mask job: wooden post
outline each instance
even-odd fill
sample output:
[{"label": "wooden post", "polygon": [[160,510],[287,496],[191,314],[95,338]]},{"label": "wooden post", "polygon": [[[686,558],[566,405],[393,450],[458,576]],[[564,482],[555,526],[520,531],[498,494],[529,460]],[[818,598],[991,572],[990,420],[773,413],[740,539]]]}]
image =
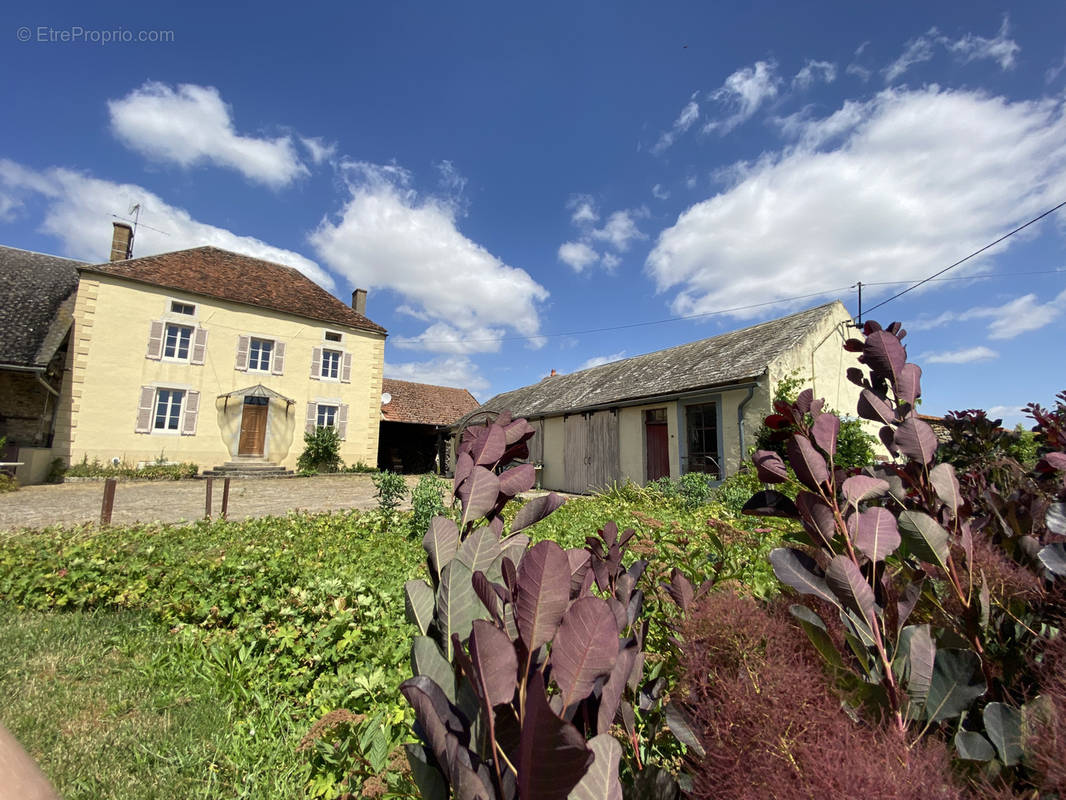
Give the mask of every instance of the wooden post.
[{"label": "wooden post", "polygon": [[212,503],[213,481],[213,477],[208,477],[206,480],[206,491],[205,514],[205,519],[210,520],[212,511]]},{"label": "wooden post", "polygon": [[116,485],[117,481],[113,478],[108,478],[105,481],[100,520],[100,525],[105,526],[111,524]]},{"label": "wooden post", "polygon": [[221,515],[223,520],[227,520],[228,510],[228,506],[230,486],[230,478],[226,477],[224,480],[222,500]]}]

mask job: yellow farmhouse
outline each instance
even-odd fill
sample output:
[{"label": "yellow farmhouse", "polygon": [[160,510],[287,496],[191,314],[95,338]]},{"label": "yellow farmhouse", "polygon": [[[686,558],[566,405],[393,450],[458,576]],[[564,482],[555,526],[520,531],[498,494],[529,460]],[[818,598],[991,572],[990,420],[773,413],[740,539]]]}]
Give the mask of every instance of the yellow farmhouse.
[{"label": "yellow farmhouse", "polygon": [[376,465],[386,330],[365,317],[366,291],[355,290],[351,308],[292,268],[208,246],[140,258],[129,258],[129,228],[117,223],[111,263],[81,266],[64,378],[60,391],[52,453],[70,463],[94,459],[132,463],[193,461],[204,468],[293,468],[303,448],[303,434],[317,426],[335,427],[341,439],[341,456],[346,463]]}]

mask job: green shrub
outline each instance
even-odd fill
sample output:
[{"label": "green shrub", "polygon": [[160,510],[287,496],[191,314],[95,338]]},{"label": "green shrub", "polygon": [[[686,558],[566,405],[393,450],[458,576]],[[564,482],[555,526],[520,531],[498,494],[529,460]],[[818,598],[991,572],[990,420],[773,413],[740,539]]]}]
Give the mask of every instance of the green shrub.
[{"label": "green shrub", "polygon": [[17,479],[13,476],[0,472],[0,494],[15,491],[18,489],[18,484]]},{"label": "green shrub", "polygon": [[97,457],[90,462],[85,455],[82,461],[62,470],[62,461],[57,466],[54,460],[49,473],[49,480],[55,475],[80,478],[127,478],[141,480],[178,480],[195,478],[199,471],[199,466],[191,461],[174,464],[161,460],[138,467],[130,464],[124,460],[116,464],[112,463],[102,464]]},{"label": "green shrub", "polygon": [[448,483],[433,475],[424,475],[419,480],[417,484],[411,492],[412,506],[411,530],[413,535],[419,536],[423,535],[433,517],[446,515],[446,509],[443,499],[444,492],[449,489]]},{"label": "green shrub", "polygon": [[372,480],[376,489],[375,496],[378,501],[378,509],[385,514],[389,515],[397,509],[407,494],[407,487],[403,476],[386,470],[377,473],[372,476]]},{"label": "green shrub", "polygon": [[340,471],[345,473],[364,474],[374,473],[378,472],[378,468],[374,466],[370,466],[361,461],[360,461],[353,465],[343,466]]},{"label": "green shrub", "polygon": [[340,439],[335,429],[331,427],[316,427],[314,431],[305,433],[304,438],[305,447],[297,462],[297,466],[300,471],[325,472],[329,473],[336,472],[341,468],[341,462],[339,454],[340,446]]}]

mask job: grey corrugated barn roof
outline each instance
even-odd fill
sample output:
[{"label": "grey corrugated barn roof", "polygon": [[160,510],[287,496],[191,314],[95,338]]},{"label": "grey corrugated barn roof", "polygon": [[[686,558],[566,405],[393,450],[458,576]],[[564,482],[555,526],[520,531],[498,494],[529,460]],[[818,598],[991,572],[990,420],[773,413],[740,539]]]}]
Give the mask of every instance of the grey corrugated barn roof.
[{"label": "grey corrugated barn roof", "polygon": [[73,307],[78,281],[77,261],[4,246],[0,246],[0,365],[39,368],[47,366],[69,329],[73,319]]},{"label": "grey corrugated barn roof", "polygon": [[797,344],[826,316],[839,301],[736,331],[568,374],[548,377],[533,385],[497,395],[481,406],[480,411],[501,411],[508,408],[515,416],[541,417],[649,398],[678,394],[752,380],[761,375],[772,360]]}]

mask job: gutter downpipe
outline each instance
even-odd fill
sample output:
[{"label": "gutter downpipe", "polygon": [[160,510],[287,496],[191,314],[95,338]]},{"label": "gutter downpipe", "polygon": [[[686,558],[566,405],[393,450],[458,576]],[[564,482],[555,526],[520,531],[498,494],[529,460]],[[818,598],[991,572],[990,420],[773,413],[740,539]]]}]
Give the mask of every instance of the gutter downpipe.
[{"label": "gutter downpipe", "polygon": [[748,387],[748,395],[738,404],[737,413],[740,451],[739,456],[742,464],[746,458],[745,435],[744,412],[747,405],[753,398],[755,391],[760,385],[757,381]]}]

